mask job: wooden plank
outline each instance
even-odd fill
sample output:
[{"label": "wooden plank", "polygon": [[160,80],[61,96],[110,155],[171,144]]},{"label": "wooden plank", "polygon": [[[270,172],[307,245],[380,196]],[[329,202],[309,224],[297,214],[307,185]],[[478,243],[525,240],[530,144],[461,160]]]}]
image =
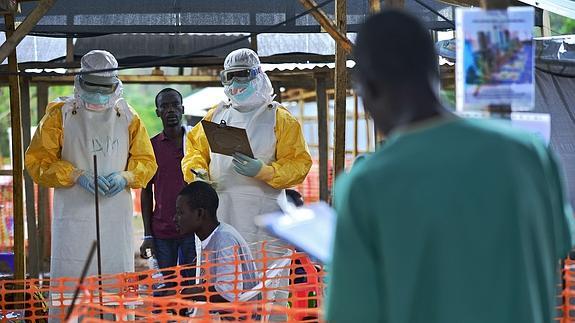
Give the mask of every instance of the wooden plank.
[{"label": "wooden plank", "polygon": [[[335,56],[333,55],[303,54],[288,54],[284,55],[279,55],[260,57],[261,63],[268,63],[272,64],[285,63],[326,63],[333,62]],[[158,66],[187,67],[216,67],[220,68],[223,64],[224,58],[218,57],[191,57],[193,58],[168,60]],[[53,69],[60,68],[67,69],[80,68],[80,61],[75,61],[73,62],[33,62],[23,63],[19,65],[22,70],[29,69]],[[6,66],[0,66],[0,71],[6,71]],[[127,64],[120,62],[120,66],[127,66]],[[129,66],[129,67],[136,68],[136,67]]]},{"label": "wooden plank", "polygon": [[[345,49],[339,41],[336,45],[335,72],[335,102],[334,121],[335,125],[334,130],[334,172],[336,176],[344,170],[345,164],[345,149],[346,115],[346,98],[347,82],[346,63],[347,57]],[[347,20],[347,0],[335,0],[336,13],[335,16],[337,28],[342,34],[346,34]]]},{"label": "wooden plank", "polygon": [[[381,8],[379,0],[370,0],[370,11],[373,15],[381,10]],[[374,129],[373,135],[376,141],[376,144],[379,140],[383,140],[384,136],[382,132],[380,132],[375,126]],[[389,2],[386,0],[384,3],[386,7],[386,8],[390,8],[394,7],[401,5],[393,1]],[[369,147],[370,135],[369,127],[367,127],[368,148]],[[366,126],[368,125],[369,121],[369,120],[368,116],[365,116],[366,120]],[[403,7],[403,4],[400,6]]]},{"label": "wooden plank", "polygon": [[[10,100],[11,122],[12,146],[13,192],[14,243],[15,269],[14,278],[18,280],[24,279],[26,270],[25,259],[24,223],[23,178],[22,130],[20,103],[20,91],[19,76],[16,74],[9,75],[10,93]],[[4,15],[6,34],[8,40],[14,33],[15,28],[13,15],[8,14]],[[8,57],[9,72],[13,73],[18,73],[18,69],[15,45]]]},{"label": "wooden plank", "polygon": [[503,10],[508,8],[510,4],[509,0],[481,0],[481,6],[483,9],[490,10]]},{"label": "wooden plank", "polygon": [[316,80],[317,113],[318,131],[319,172],[319,184],[320,190],[319,192],[320,200],[327,202],[329,198],[328,183],[328,155],[329,151],[328,144],[328,124],[329,120],[328,115],[328,102],[326,88],[326,81],[325,76],[320,75]]},{"label": "wooden plank", "polygon": [[[179,75],[121,75],[120,78],[124,84],[182,84],[208,86],[221,86],[221,82],[218,76],[203,75],[201,76]],[[291,76],[286,76],[274,74],[269,75],[272,82],[281,82],[283,86],[289,87],[314,88],[315,84],[309,71],[310,76],[299,75]],[[74,76],[64,75],[55,75],[51,76],[32,76],[30,79],[31,83],[49,83],[53,85],[58,84],[67,84],[72,85],[74,80]],[[3,81],[0,76],[0,83]]]},{"label": "wooden plank", "polygon": [[13,173],[11,169],[0,169],[0,176],[13,176]]},{"label": "wooden plank", "polygon": [[[337,44],[343,48],[347,54],[351,53],[353,45],[351,41],[347,37],[346,33],[345,28],[341,29],[338,24],[333,22],[325,13],[324,11],[317,7],[317,3],[313,0],[299,0],[302,5],[308,10],[313,9],[310,13],[326,32],[334,39]],[[336,14],[336,21],[337,19],[337,12]],[[342,19],[346,20],[346,17]]]},{"label": "wooden plank", "polygon": [[385,0],[384,3],[385,8],[404,8],[404,0]]},{"label": "wooden plank", "polygon": [[67,38],[66,41],[66,62],[73,62],[74,60],[74,47],[73,38]]},{"label": "wooden plank", "polygon": [[[39,278],[38,239],[38,234],[36,222],[35,201],[34,183],[28,173],[24,173],[25,191],[25,200],[26,218],[28,237],[28,257],[27,266],[28,272],[31,278]],[[23,132],[22,136],[23,140],[23,147],[28,147],[31,139],[30,92],[30,83],[28,78],[21,78],[21,105]]]},{"label": "wooden plank", "polygon": [[[56,0],[41,0],[38,4],[33,10],[24,20],[18,27],[15,31],[10,33],[10,37],[6,37],[6,41],[0,46],[0,62],[4,61],[17,46],[21,41],[33,28],[37,23],[51,7],[52,7]],[[8,28],[5,30],[8,31]]]},{"label": "wooden plank", "polygon": [[281,86],[279,82],[272,82],[272,86],[274,90],[274,94],[277,96],[273,99],[279,103],[282,103],[282,97]]},{"label": "wooden plank", "polygon": [[441,2],[452,5],[458,6],[469,7],[473,6],[474,7],[479,7],[480,5],[480,0],[438,0]]},{"label": "wooden plank", "polygon": [[552,32],[550,18],[550,12],[547,10],[543,10],[542,17],[542,26],[541,28],[543,37],[548,37],[552,36]]},{"label": "wooden plank", "polygon": [[354,149],[353,153],[355,158],[358,154],[358,126],[359,112],[358,101],[358,97],[356,93],[353,94],[354,104],[354,113],[353,117],[354,127]]},{"label": "wooden plank", "polygon": [[[45,272],[50,270],[43,265],[46,263],[45,258],[50,256],[50,236],[51,232],[49,214],[50,214],[49,189],[43,186],[38,186],[38,201],[37,216],[39,237],[38,242],[38,255],[40,272]],[[46,107],[48,103],[49,95],[49,87],[47,83],[37,83],[37,117],[39,122],[44,115]]]},{"label": "wooden plank", "polygon": [[253,51],[257,53],[258,49],[257,34],[251,34],[250,37],[250,47]]},{"label": "wooden plank", "polygon": [[[181,76],[183,75],[121,75],[119,76],[123,83],[155,84],[154,83],[160,84],[171,83],[177,84],[198,83],[221,83],[219,76],[205,75],[199,75],[193,76],[187,75]],[[73,84],[74,80],[74,75],[55,75],[53,76],[36,76],[31,78],[31,82],[44,82],[53,84],[58,83],[64,83]]]},{"label": "wooden plank", "polygon": [[375,14],[373,13],[377,13],[381,11],[381,4],[380,0],[369,0],[370,13]]}]

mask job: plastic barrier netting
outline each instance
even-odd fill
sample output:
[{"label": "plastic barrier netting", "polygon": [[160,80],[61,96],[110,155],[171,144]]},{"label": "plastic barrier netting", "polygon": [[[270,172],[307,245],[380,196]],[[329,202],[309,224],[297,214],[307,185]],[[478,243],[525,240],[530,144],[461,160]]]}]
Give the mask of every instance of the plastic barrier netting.
[{"label": "plastic barrier netting", "polygon": [[95,322],[118,321],[149,321],[160,322],[175,321],[180,322],[189,321],[210,322],[216,320],[271,321],[299,321],[318,322],[321,318],[320,310],[325,288],[323,267],[313,262],[305,254],[288,247],[276,246],[263,242],[250,246],[254,260],[248,259],[235,249],[222,253],[202,253],[200,266],[178,266],[157,271],[151,270],[140,272],[86,277],[78,290],[78,297],[73,300],[79,278],[63,278],[48,280],[0,281],[0,319],[4,322],[20,321],[35,322],[64,322],[73,302],[69,321]]}]

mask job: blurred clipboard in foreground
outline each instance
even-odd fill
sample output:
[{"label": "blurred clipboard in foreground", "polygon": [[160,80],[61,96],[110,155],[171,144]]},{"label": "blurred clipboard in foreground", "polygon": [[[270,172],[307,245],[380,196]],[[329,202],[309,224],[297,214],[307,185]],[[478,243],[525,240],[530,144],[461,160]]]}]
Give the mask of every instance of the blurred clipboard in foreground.
[{"label": "blurred clipboard in foreground", "polygon": [[211,152],[231,156],[237,152],[241,153],[253,159],[254,157],[245,129],[235,127],[227,126],[224,120],[219,124],[204,120],[201,121],[201,122],[209,144]]},{"label": "blurred clipboard in foreground", "polygon": [[302,250],[323,263],[329,263],[331,260],[333,240],[335,231],[336,217],[332,208],[324,202],[320,202],[308,206],[297,208],[293,207],[285,212],[276,212],[256,217],[256,224],[265,229],[275,236],[289,243]]}]

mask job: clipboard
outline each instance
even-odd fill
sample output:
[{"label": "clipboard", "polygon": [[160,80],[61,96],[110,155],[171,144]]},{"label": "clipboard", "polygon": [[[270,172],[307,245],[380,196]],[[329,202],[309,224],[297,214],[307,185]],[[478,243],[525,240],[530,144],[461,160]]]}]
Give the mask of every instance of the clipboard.
[{"label": "clipboard", "polygon": [[273,235],[303,250],[309,255],[325,264],[331,263],[334,235],[335,237],[336,216],[334,210],[324,202],[319,202],[310,205],[292,209],[286,213],[280,211],[268,214],[257,216],[254,219],[256,225],[265,229]]},{"label": "clipboard", "polygon": [[241,153],[253,159],[254,157],[247,135],[246,129],[228,126],[223,119],[220,124],[204,120],[201,121],[201,122],[209,144],[211,152],[231,156],[237,152]]}]

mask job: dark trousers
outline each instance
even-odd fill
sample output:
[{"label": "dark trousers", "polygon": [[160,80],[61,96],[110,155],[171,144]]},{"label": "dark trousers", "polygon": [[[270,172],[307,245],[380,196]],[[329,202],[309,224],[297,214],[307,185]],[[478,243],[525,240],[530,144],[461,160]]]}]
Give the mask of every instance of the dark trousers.
[{"label": "dark trousers", "polygon": [[[178,265],[195,265],[196,254],[195,245],[195,239],[193,235],[191,236],[179,239],[154,239],[155,255],[159,268],[166,268]],[[174,295],[177,284],[173,282],[167,282],[160,290],[154,293],[155,296],[167,296]],[[181,271],[183,278],[191,278],[195,277],[195,268],[193,269],[186,269]],[[164,279],[169,280],[175,278],[175,273],[172,271],[162,271]],[[188,285],[193,284],[193,280],[192,279],[184,281],[182,285]],[[167,289],[162,291],[163,288]]]},{"label": "dark trousers", "polygon": [[163,268],[172,267],[178,265],[194,264],[196,259],[195,240],[193,234],[192,236],[179,239],[160,239],[154,238],[155,256],[158,262],[158,267]]}]

